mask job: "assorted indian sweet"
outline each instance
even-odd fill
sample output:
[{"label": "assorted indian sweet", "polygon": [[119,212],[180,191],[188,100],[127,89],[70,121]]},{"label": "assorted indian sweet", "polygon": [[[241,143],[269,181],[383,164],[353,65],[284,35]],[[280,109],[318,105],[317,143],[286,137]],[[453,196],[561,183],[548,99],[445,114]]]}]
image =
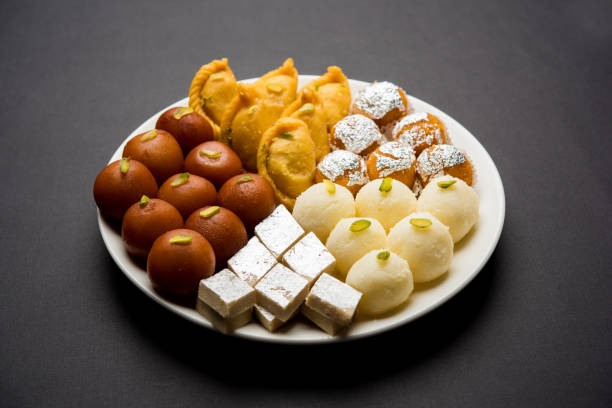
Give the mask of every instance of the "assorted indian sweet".
[{"label": "assorted indian sweet", "polygon": [[305,191],[297,198],[293,211],[293,215],[302,227],[308,232],[313,232],[322,242],[326,242],[327,238],[334,227],[341,219],[346,218],[354,217],[356,213],[355,202],[352,193],[345,187],[339,184],[335,184],[328,180],[324,180],[323,182],[315,184]]},{"label": "assorted indian sweet", "polygon": [[158,194],[159,198],[173,205],[182,215],[185,220],[188,217],[197,209],[205,205],[211,205],[216,203],[217,199],[217,193],[214,185],[204,178],[187,172],[172,175],[160,186]]},{"label": "assorted indian sweet", "polygon": [[326,246],[336,259],[336,270],[344,279],[352,265],[359,259],[368,252],[372,250],[385,248],[387,243],[387,238],[385,230],[378,220],[371,218],[344,218],[338,222],[330,234],[326,242]]},{"label": "assorted indian sweet", "polygon": [[473,227],[479,217],[479,198],[473,188],[466,184],[463,180],[446,175],[434,178],[423,190],[420,195],[416,205],[418,212],[426,212],[430,213],[449,228],[454,243],[459,242]]},{"label": "assorted indian sweet", "polygon": [[417,207],[417,200],[412,190],[401,182],[390,178],[374,180],[365,185],[357,194],[355,200],[356,216],[374,218],[380,222],[387,232],[399,221],[415,211]]},{"label": "assorted indian sweet", "polygon": [[94,199],[100,211],[103,215],[113,219],[121,219],[126,211],[131,205],[139,200],[142,195],[153,197],[157,196],[158,187],[154,177],[150,171],[141,163],[136,160],[132,160],[128,158],[123,158],[120,160],[114,161],[104,168],[95,179],[93,190]]},{"label": "assorted indian sweet", "polygon": [[364,158],[354,153],[344,150],[335,150],[328,154],[323,159],[317,166],[317,170],[315,176],[315,181],[320,182],[327,179],[337,184],[344,186],[350,190],[353,195],[357,193],[361,187],[369,181],[366,165]]},{"label": "assorted indian sweet", "polygon": [[172,134],[182,148],[185,154],[199,144],[213,139],[214,135],[213,129],[209,121],[189,107],[175,107],[169,109],[160,115],[156,123],[156,129],[164,130]]},{"label": "assorted indian sweet", "polygon": [[335,149],[351,151],[352,153],[365,155],[377,148],[384,141],[383,136],[377,124],[372,120],[360,114],[354,114],[345,117],[335,124],[330,135],[330,143]]},{"label": "assorted indian sweet", "polygon": [[425,150],[418,156],[416,166],[416,173],[422,186],[426,186],[432,178],[443,174],[447,174],[461,179],[469,185],[472,185],[473,177],[473,172],[471,164],[466,155],[454,146],[445,144],[433,145]]},{"label": "assorted indian sweet", "polygon": [[206,179],[213,183],[218,189],[230,178],[242,172],[242,163],[236,153],[230,147],[223,143],[216,141],[209,141],[201,144],[192,149],[186,157],[184,165],[187,172],[197,175]]},{"label": "assorted indian sweet", "polygon": [[406,260],[394,253],[387,250],[374,250],[367,253],[353,264],[346,277],[346,283],[364,294],[359,305],[359,312],[368,315],[379,315],[390,311],[402,304],[408,299],[414,288],[412,273]]},{"label": "assorted indian sweet", "polygon": [[137,135],[130,139],[126,144],[123,151],[123,157],[128,157],[136,160],[143,164],[148,168],[155,178],[158,184],[162,183],[170,176],[181,171],[184,163],[182,150],[175,138],[169,133],[163,130],[154,129]]},{"label": "assorted indian sweet", "polygon": [[366,163],[368,174],[371,179],[375,179],[389,177],[395,179],[412,188],[414,184],[416,159],[415,155],[411,147],[399,142],[394,141],[384,143],[368,156]]},{"label": "assorted indian sweet", "polygon": [[409,113],[413,110],[403,90],[390,81],[370,83],[352,102],[349,82],[340,69],[335,66],[297,91],[297,72],[291,58],[251,84],[237,83],[226,59],[211,61],[198,70],[189,88],[189,107],[174,107],[160,114],[155,128],[130,138],[123,151],[123,158],[108,165],[94,181],[94,198],[102,216],[122,221],[121,232],[126,253],[138,258],[147,258],[147,272],[153,288],[162,294],[196,301],[196,310],[222,332],[229,333],[249,323],[254,315],[264,328],[273,332],[299,314],[330,335],[344,334],[357,314],[370,318],[395,312],[408,303],[416,284],[433,281],[450,271],[455,244],[467,236],[479,219],[479,198],[472,186],[475,173],[466,154],[451,144],[445,125],[435,116],[426,112]]},{"label": "assorted indian sweet", "polygon": [[315,146],[312,140],[309,128],[304,121],[291,117],[282,117],[275,124],[266,131],[261,140],[258,153],[258,172],[272,185],[277,199],[289,208],[293,208],[296,197],[311,186],[315,174],[316,160]]},{"label": "assorted indian sweet", "polygon": [[387,125],[406,115],[411,108],[404,91],[400,87],[390,82],[385,81],[381,82],[375,82],[370,85],[359,94],[353,103],[352,108],[352,112],[356,114],[361,114],[375,121],[377,125],[382,127]]},{"label": "assorted indian sweet", "polygon": [[221,131],[220,140],[229,144],[241,159],[245,168],[249,171],[257,171],[257,153],[260,141],[265,131],[273,125],[283,112],[296,98],[297,84],[297,71],[293,64],[293,60],[289,57],[281,67],[264,75],[252,84],[238,84],[238,95],[227,108],[221,123]]},{"label": "assorted indian sweet", "polygon": [[407,261],[412,272],[414,281],[418,283],[431,281],[441,276],[449,270],[453,255],[453,240],[448,228],[432,215],[424,212],[413,213],[396,224],[390,231],[388,237],[388,248],[393,252],[399,255]]},{"label": "assorted indian sweet", "polygon": [[396,140],[413,148],[414,152],[418,155],[425,149],[435,144],[445,144],[449,143],[445,127],[441,121],[437,117],[430,113],[422,112],[415,112],[401,118],[394,126],[392,132],[392,139]]},{"label": "assorted indian sweet", "polygon": [[183,218],[179,212],[175,207],[163,200],[154,198],[143,195],[140,200],[132,205],[126,212],[122,220],[121,233],[124,244],[128,253],[133,256],[145,259],[156,238],[169,230],[178,229],[183,227]]},{"label": "assorted indian sweet", "polygon": [[214,60],[200,68],[192,80],[189,90],[189,106],[196,112],[206,118],[210,122],[215,134],[215,138],[219,138],[221,122],[226,111],[235,98],[238,94],[238,88],[236,80],[233,73],[228,64],[228,60],[224,58],[220,60]]}]

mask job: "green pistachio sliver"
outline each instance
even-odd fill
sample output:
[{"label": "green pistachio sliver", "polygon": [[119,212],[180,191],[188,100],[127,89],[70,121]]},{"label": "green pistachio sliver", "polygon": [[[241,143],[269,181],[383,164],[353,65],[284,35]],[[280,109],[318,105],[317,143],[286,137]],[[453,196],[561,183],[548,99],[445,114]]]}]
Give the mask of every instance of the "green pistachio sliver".
[{"label": "green pistachio sliver", "polygon": [[282,85],[275,83],[268,83],[266,86],[266,88],[270,91],[274,93],[279,94],[284,90],[284,87]]},{"label": "green pistachio sliver", "polygon": [[390,252],[388,251],[382,251],[377,254],[377,259],[385,261],[390,257]]},{"label": "green pistachio sliver", "polygon": [[130,159],[128,158],[122,158],[119,165],[120,171],[122,174],[126,174],[128,172],[130,165]]},{"label": "green pistachio sliver", "polygon": [[425,218],[413,218],[411,219],[410,220],[410,224],[419,229],[425,229],[431,226],[433,222],[429,219]]},{"label": "green pistachio sliver", "polygon": [[190,176],[191,175],[187,172],[181,174],[170,183],[172,185],[170,186],[176,187],[182,185],[186,183]]},{"label": "green pistachio sliver", "polygon": [[143,134],[140,139],[141,142],[145,142],[154,139],[158,134],[158,133],[157,129],[153,129]]},{"label": "green pistachio sliver", "polygon": [[199,215],[203,218],[207,218],[212,216],[216,214],[220,211],[220,207],[218,206],[213,206],[209,207],[204,210],[200,211]]},{"label": "green pistachio sliver", "polygon": [[370,227],[371,223],[371,221],[366,219],[361,219],[352,223],[350,227],[350,231],[355,232],[363,231],[364,230]]},{"label": "green pistachio sliver", "polygon": [[217,151],[213,151],[204,149],[199,151],[199,155],[201,156],[205,156],[209,158],[218,158],[221,156],[221,152]]},{"label": "green pistachio sliver", "polygon": [[438,187],[443,188],[441,189],[446,189],[456,183],[457,180],[444,180],[437,182]]},{"label": "green pistachio sliver", "polygon": [[310,103],[305,103],[298,111],[298,113],[303,114],[309,114],[314,112],[315,111],[315,107],[314,104]]},{"label": "green pistachio sliver", "polygon": [[238,178],[236,182],[238,183],[242,183],[246,182],[251,181],[253,180],[252,176],[246,175],[247,176],[243,176],[239,178]]},{"label": "green pistachio sliver", "polygon": [[326,190],[329,194],[334,194],[336,190],[335,184],[330,180],[326,179],[323,180]]},{"label": "green pistachio sliver", "polygon": [[379,186],[379,191],[384,192],[390,192],[392,188],[392,181],[393,179],[389,177],[385,177],[381,183],[380,188]]},{"label": "green pistachio sliver", "polygon": [[194,110],[189,107],[180,107],[173,111],[173,117],[177,120],[181,119],[184,116],[188,114],[194,112],[192,111]]},{"label": "green pistachio sliver", "polygon": [[279,135],[279,137],[286,139],[294,138],[293,137],[294,135],[290,132],[288,132],[284,131],[286,132],[281,132]]},{"label": "green pistachio sliver", "polygon": [[317,91],[319,90],[319,85],[317,84],[314,85],[314,90]]},{"label": "green pistachio sliver", "polygon": [[150,199],[148,196],[144,195],[142,195],[141,199],[140,197],[139,205],[140,207],[144,207],[145,206],[149,203]]},{"label": "green pistachio sliver", "polygon": [[252,114],[256,112],[258,110],[258,106],[256,105],[254,105],[250,107],[247,111],[248,114]]},{"label": "green pistachio sliver", "polygon": [[192,242],[193,238],[192,236],[185,234],[176,234],[170,238],[169,243],[173,244],[186,245],[190,244]]}]

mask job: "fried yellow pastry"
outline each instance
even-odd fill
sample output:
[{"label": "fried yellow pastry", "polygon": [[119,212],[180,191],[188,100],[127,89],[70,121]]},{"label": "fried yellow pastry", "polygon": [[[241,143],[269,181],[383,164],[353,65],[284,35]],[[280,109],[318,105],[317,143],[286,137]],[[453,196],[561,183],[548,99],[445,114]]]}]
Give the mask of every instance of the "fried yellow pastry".
[{"label": "fried yellow pastry", "polygon": [[329,139],[327,129],[327,117],[321,99],[313,89],[305,86],[299,93],[295,101],[285,109],[281,117],[291,117],[302,120],[309,128],[311,138],[315,146],[315,155],[317,162],[330,152]]},{"label": "fried yellow pastry", "polygon": [[221,123],[221,129],[220,140],[229,144],[240,157],[245,168],[250,171],[257,171],[257,151],[262,134],[274,124],[289,104],[295,100],[297,87],[297,71],[293,65],[293,60],[288,58],[281,67],[264,75],[253,84],[238,84],[238,95],[228,106]]},{"label": "fried yellow pastry", "polygon": [[330,66],[325,74],[306,85],[306,87],[310,88],[317,92],[323,104],[324,110],[327,116],[327,127],[328,133],[339,120],[348,115],[351,102],[351,96],[350,87],[347,79],[340,68],[336,66]]},{"label": "fried yellow pastry", "polygon": [[189,106],[195,111],[206,117],[212,123],[216,138],[219,137],[221,121],[224,113],[230,104],[237,96],[238,92],[236,80],[232,71],[229,67],[227,59],[225,58],[219,60],[214,60],[200,68],[193,79],[189,91]]},{"label": "fried yellow pastry", "polygon": [[284,117],[276,121],[275,125],[267,130],[261,140],[258,151],[257,160],[259,174],[268,180],[274,189],[277,199],[292,211],[297,196],[312,185],[316,168],[315,147],[310,135],[310,131],[307,125],[301,120],[291,117]]}]

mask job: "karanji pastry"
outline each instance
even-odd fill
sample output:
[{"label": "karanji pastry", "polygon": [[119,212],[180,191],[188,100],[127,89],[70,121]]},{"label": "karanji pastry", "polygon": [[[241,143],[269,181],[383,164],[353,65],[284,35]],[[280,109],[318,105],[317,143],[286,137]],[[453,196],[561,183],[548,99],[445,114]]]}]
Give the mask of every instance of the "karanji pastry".
[{"label": "karanji pastry", "polygon": [[219,139],[221,121],[226,110],[238,94],[238,89],[236,80],[232,71],[228,65],[228,60],[224,58],[220,60],[214,60],[200,68],[193,79],[189,91],[189,106],[196,112],[208,119],[211,124],[216,138]]},{"label": "karanji pastry", "polygon": [[273,188],[276,196],[279,201],[290,209],[293,209],[297,197],[312,185],[316,170],[315,147],[310,135],[307,125],[301,120],[287,117],[278,120],[272,127],[267,130],[261,140],[257,157],[259,174],[267,180]]},{"label": "karanji pastry", "polygon": [[348,80],[339,67],[335,66],[330,66],[325,74],[306,85],[306,87],[315,91],[322,101],[324,110],[327,118],[327,127],[328,133],[339,120],[348,115],[351,102],[351,94]]},{"label": "karanji pastry", "polygon": [[293,64],[293,60],[289,57],[281,67],[264,75],[252,84],[238,84],[238,95],[229,105],[221,122],[221,129],[220,140],[230,145],[239,156],[245,168],[249,171],[257,171],[257,151],[264,132],[274,124],[284,111],[296,98],[297,82],[298,73]]}]

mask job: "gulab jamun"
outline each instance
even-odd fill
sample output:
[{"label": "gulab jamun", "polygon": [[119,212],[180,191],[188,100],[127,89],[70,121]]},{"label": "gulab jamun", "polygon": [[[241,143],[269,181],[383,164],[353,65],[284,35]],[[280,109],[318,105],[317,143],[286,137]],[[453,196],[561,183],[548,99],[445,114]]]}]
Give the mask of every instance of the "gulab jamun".
[{"label": "gulab jamun", "polygon": [[159,198],[166,201],[174,206],[181,214],[185,219],[197,209],[203,206],[216,204],[217,194],[214,185],[204,178],[186,172],[186,173],[175,174],[166,180],[159,189]]},{"label": "gulab jamun", "polygon": [[94,199],[101,213],[105,216],[115,219],[121,219],[128,208],[134,203],[138,201],[143,194],[153,198],[157,196],[158,187],[155,178],[145,165],[137,161],[125,158],[111,163],[101,171],[95,180],[93,189]]},{"label": "gulab jamun", "polygon": [[250,173],[237,175],[226,181],[219,191],[218,196],[219,205],[228,209],[235,213],[242,221],[249,232],[261,221],[269,215],[276,208],[274,190],[266,179],[256,174]]},{"label": "gulab jamun", "polygon": [[154,176],[159,184],[163,183],[167,178],[176,173],[180,172],[183,168],[184,159],[182,149],[174,137],[169,133],[163,130],[155,129],[142,133],[130,139],[125,146],[123,152],[123,157],[129,157],[137,160],[144,164],[151,172]]},{"label": "gulab jamun", "polygon": [[214,136],[214,132],[212,127],[208,120],[188,107],[175,107],[167,110],[159,117],[156,124],[156,128],[164,130],[172,134],[181,146],[185,155],[196,146],[206,141],[212,140]]},{"label": "gulab jamun", "polygon": [[187,156],[185,160],[185,170],[191,173],[205,178],[210,181],[218,187],[220,187],[230,178],[241,173],[242,167],[242,163],[239,157],[230,147],[220,142],[214,141],[209,141],[196,146]]},{"label": "gulab jamun", "polygon": [[197,293],[199,281],[213,275],[215,268],[215,256],[211,245],[202,235],[195,231],[187,229],[174,229],[159,236],[154,242],[147,260],[147,272],[154,288],[160,292],[179,297],[191,297]]},{"label": "gulab jamun", "polygon": [[241,220],[231,210],[217,206],[207,206],[197,210],[186,220],[185,227],[201,233],[210,243],[215,253],[217,270],[224,268],[227,260],[247,244],[248,239],[247,232]]},{"label": "gulab jamun", "polygon": [[143,194],[139,202],[133,204],[126,212],[123,218],[121,232],[124,244],[128,253],[136,257],[142,258],[146,257],[155,239],[165,232],[170,230],[183,228],[183,218],[177,209],[170,204],[160,199],[150,198]]}]

